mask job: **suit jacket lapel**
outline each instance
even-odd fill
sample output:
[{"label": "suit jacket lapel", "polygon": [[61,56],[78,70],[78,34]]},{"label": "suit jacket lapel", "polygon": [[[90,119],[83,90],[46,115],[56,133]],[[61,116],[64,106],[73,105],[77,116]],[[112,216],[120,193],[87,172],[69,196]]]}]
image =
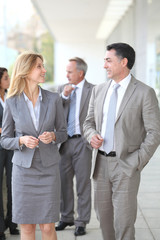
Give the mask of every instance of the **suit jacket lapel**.
[{"label": "suit jacket lapel", "polygon": [[19,112],[22,120],[25,121],[27,121],[26,126],[27,124],[27,127],[33,130],[35,135],[37,135],[37,132],[34,126],[31,115],[26,102],[25,101],[23,93],[22,95],[21,93],[20,97],[17,98],[19,108]]},{"label": "suit jacket lapel", "polygon": [[98,100],[97,98],[98,106],[97,104],[98,108],[97,111],[98,115],[97,113],[98,117],[97,115],[98,120],[97,123],[98,131],[101,131],[102,124],[103,118],[103,109],[106,96],[108,89],[111,83],[111,80],[107,81],[103,87],[104,88],[99,90],[101,91],[99,95],[98,93]]},{"label": "suit jacket lapel", "polygon": [[0,104],[0,111],[3,112],[3,107],[1,103]]},{"label": "suit jacket lapel", "polygon": [[42,101],[40,103],[40,112],[39,125],[38,132],[40,132],[41,128],[42,128],[46,113],[46,112],[48,108],[48,99],[43,89],[41,89],[42,97]]},{"label": "suit jacket lapel", "polygon": [[90,90],[90,86],[86,80],[85,79],[84,85],[82,91],[81,101],[80,106],[80,114],[81,114],[83,107],[86,101],[86,99]]},{"label": "suit jacket lapel", "polygon": [[127,88],[121,103],[118,113],[116,120],[116,123],[120,117],[120,116],[122,113],[130,98],[134,91],[136,87],[137,83],[134,78],[135,77],[132,77],[130,82]]}]

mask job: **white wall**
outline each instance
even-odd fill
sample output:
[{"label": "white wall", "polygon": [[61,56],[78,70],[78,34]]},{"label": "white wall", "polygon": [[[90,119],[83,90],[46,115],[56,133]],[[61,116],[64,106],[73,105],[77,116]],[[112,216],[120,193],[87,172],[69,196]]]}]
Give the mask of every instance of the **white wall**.
[{"label": "white wall", "polygon": [[147,59],[147,2],[146,0],[142,0],[140,1],[138,0],[133,2],[135,3],[133,4],[114,30],[113,32],[107,40],[107,44],[109,44],[115,42],[124,42],[129,44],[135,49],[136,53],[136,60],[135,65],[131,71],[134,75],[137,78],[142,81],[147,83],[146,71]]},{"label": "white wall", "polygon": [[[107,45],[116,42],[122,42],[130,44],[135,50],[135,26],[135,5],[131,6],[124,16],[114,30],[110,36],[107,40]],[[132,74],[135,75],[135,67],[133,67],[133,68],[131,71]]]},{"label": "white wall", "polygon": [[147,1],[145,0],[138,1],[138,0],[136,1],[135,10],[135,24],[136,28],[135,37],[136,55],[136,77],[142,81],[146,83],[147,83],[147,27],[148,23],[147,18]]},{"label": "white wall", "polygon": [[[107,40],[105,42],[99,41],[92,43],[75,43],[71,44],[63,43],[57,43],[55,51],[55,80],[56,84],[62,83],[67,81],[65,76],[66,74],[65,70],[68,59],[75,56],[82,57],[88,64],[89,69],[86,77],[88,81],[93,83],[98,84],[106,80],[106,72],[103,68],[103,60],[106,48],[106,45],[110,44],[114,42],[125,42],[131,45],[135,49],[136,53],[136,60],[135,65],[131,71],[136,78],[155,88],[156,74],[156,44],[157,38],[160,38],[159,21],[160,17],[158,15],[159,8],[160,4],[159,0],[156,0],[150,4],[145,0],[135,0],[132,5],[123,17]],[[155,12],[157,13],[155,17]]]},{"label": "white wall", "polygon": [[67,82],[66,73],[66,64],[68,63],[68,59],[69,59],[76,56],[84,59],[88,65],[88,70],[86,75],[86,79],[90,82],[94,84],[98,84],[105,81],[106,79],[106,73],[104,69],[103,68],[104,60],[104,56],[106,47],[104,41],[98,41],[94,43],[90,42],[91,43],[68,43],[56,42],[55,45],[55,58],[54,75],[55,85],[59,85]]}]

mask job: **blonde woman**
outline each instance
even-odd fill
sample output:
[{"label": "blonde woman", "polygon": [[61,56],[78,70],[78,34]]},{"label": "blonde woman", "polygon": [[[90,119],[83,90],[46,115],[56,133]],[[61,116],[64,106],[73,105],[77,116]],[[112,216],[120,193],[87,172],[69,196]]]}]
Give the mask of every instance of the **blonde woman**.
[{"label": "blonde woman", "polygon": [[43,57],[39,54],[31,52],[23,52],[17,59],[14,67],[3,116],[2,135],[1,143],[4,148],[14,150],[13,160],[12,186],[13,200],[13,222],[20,224],[22,240],[35,240],[35,234],[36,224],[39,224],[41,231],[43,240],[57,240],[54,223],[58,221],[59,217],[60,197],[60,180],[58,163],[60,159],[57,144],[62,142],[67,139],[66,127],[61,100],[58,93],[52,93],[41,88],[38,84],[45,82],[45,75],[46,71],[43,64]]}]

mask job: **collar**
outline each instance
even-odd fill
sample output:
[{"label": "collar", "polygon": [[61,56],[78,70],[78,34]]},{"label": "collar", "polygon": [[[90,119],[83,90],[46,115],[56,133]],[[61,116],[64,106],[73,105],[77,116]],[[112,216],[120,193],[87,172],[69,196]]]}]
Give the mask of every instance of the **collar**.
[{"label": "collar", "polygon": [[[123,89],[127,89],[128,86],[131,80],[131,75],[129,72],[129,75],[123,79],[118,83]],[[116,84],[117,84],[113,79],[110,86],[112,87]]]},{"label": "collar", "polygon": [[82,89],[85,81],[85,80],[84,78],[81,82],[76,85],[71,85],[74,87],[76,87]]},{"label": "collar", "polygon": [[[42,97],[41,88],[39,86],[39,100],[42,101]],[[29,101],[30,101],[26,94],[23,92],[24,98],[26,102]]]}]

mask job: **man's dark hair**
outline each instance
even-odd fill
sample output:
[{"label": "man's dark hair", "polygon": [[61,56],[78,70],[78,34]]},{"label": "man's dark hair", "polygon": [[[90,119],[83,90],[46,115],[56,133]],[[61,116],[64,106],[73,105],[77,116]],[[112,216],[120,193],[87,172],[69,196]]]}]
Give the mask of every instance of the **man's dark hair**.
[{"label": "man's dark hair", "polygon": [[133,66],[135,61],[135,52],[133,48],[129,45],[125,43],[114,43],[109,45],[105,48],[109,51],[113,49],[116,51],[116,56],[122,58],[120,59],[127,58],[128,60],[127,67],[130,69],[132,69]]}]

